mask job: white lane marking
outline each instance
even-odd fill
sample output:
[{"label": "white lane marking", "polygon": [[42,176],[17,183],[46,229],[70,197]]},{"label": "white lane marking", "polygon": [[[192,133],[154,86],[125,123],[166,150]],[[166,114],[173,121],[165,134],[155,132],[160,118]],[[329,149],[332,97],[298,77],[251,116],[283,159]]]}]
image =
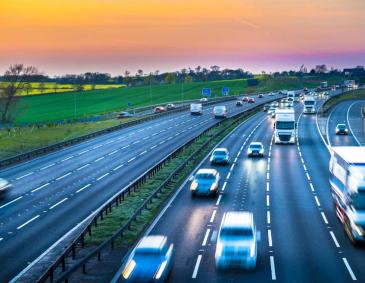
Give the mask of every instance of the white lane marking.
[{"label": "white lane marking", "polygon": [[78,190],[75,192],[78,193],[91,186],[91,184],[88,184]]},{"label": "white lane marking", "polygon": [[118,166],[113,169],[113,171],[115,171],[119,169],[125,165],[123,164],[122,164]]},{"label": "white lane marking", "polygon": [[228,180],[230,178],[231,174],[231,173],[230,171],[227,175],[226,179]]},{"label": "white lane marking", "polygon": [[266,191],[269,192],[270,190],[270,184],[268,181],[266,184]]},{"label": "white lane marking", "polygon": [[124,149],[129,147],[131,145],[127,145],[123,147],[120,149]]},{"label": "white lane marking", "polygon": [[51,167],[55,165],[55,163],[51,164],[41,168],[40,171],[44,170]]},{"label": "white lane marking", "polygon": [[139,155],[141,156],[147,153],[146,149],[145,151],[141,152]]},{"label": "white lane marking", "polygon": [[276,273],[275,268],[274,257],[272,256],[270,256],[270,260],[271,272],[271,276],[272,280],[276,280]]},{"label": "white lane marking", "polygon": [[[234,163],[237,163],[238,158],[237,157],[234,159]],[[241,151],[240,151],[237,156],[239,156]]]},{"label": "white lane marking", "polygon": [[91,151],[89,150],[85,150],[80,152],[79,151],[78,155],[81,155],[85,153]]},{"label": "white lane marking", "polygon": [[270,173],[267,173],[267,178],[265,179],[269,180],[270,178]]},{"label": "white lane marking", "polygon": [[357,279],[352,270],[346,258],[342,258],[345,265],[353,281],[356,281]]},{"label": "white lane marking", "polygon": [[107,173],[103,175],[96,179],[98,181],[109,175],[109,173]]},{"label": "white lane marking", "polygon": [[109,155],[109,156],[114,154],[118,152],[120,150],[115,150],[107,155]]},{"label": "white lane marking", "polygon": [[21,225],[17,227],[17,230],[23,229],[22,228],[38,218],[39,216],[40,218],[40,215],[36,215],[36,216],[27,221]]},{"label": "white lane marking", "polygon": [[70,172],[60,177],[56,178],[56,180],[60,180],[70,175],[72,173]]},{"label": "white lane marking", "polygon": [[347,111],[347,123],[350,131],[353,137],[359,146],[361,146],[361,144],[357,137],[354,133],[351,126],[349,119],[349,114],[350,110],[353,106],[355,103],[359,103],[357,102],[355,102],[351,104]]},{"label": "white lane marking", "polygon": [[23,175],[17,178],[16,179],[16,180],[20,180],[21,179],[31,175],[35,173],[34,172],[30,172],[30,173]]},{"label": "white lane marking", "polygon": [[272,247],[272,238],[271,231],[272,230],[268,229],[268,237],[269,247]]},{"label": "white lane marking", "polygon": [[217,200],[216,205],[219,205],[220,201],[221,201],[222,195],[219,195],[218,199]]},{"label": "white lane marking", "polygon": [[318,207],[319,205],[320,207],[320,203],[319,200],[317,196],[314,197]]},{"label": "white lane marking", "polygon": [[[96,145],[98,146],[94,146],[93,149],[96,149],[102,147],[104,145]],[[119,139],[121,139],[120,137]]]},{"label": "white lane marking", "polygon": [[65,198],[53,205],[49,208],[51,210],[64,202],[68,199],[67,197]]},{"label": "white lane marking", "polygon": [[89,164],[87,164],[83,166],[76,169],[78,171],[83,169],[91,165]]},{"label": "white lane marking", "polygon": [[309,182],[311,180],[309,174],[307,172],[306,175]]},{"label": "white lane marking", "polygon": [[337,248],[340,248],[340,246],[332,230],[331,232],[330,230],[330,234]]},{"label": "white lane marking", "polygon": [[21,199],[22,197],[23,199],[23,196],[19,196],[19,197],[11,201],[10,201],[7,203],[1,206],[0,205],[0,209],[9,205]]},{"label": "white lane marking", "polygon": [[47,183],[39,187],[37,187],[37,188],[32,190],[31,192],[33,193],[49,185],[51,183]]},{"label": "white lane marking", "polygon": [[266,205],[269,206],[270,206],[270,197],[268,194],[266,197]]},{"label": "white lane marking", "polygon": [[74,157],[75,156],[70,156],[66,158],[61,160],[61,162],[67,161],[68,160]]},{"label": "white lane marking", "polygon": [[226,181],[225,181],[222,187],[222,191],[224,191],[226,187],[227,183]]},{"label": "white lane marking", "polygon": [[208,238],[210,233],[210,229],[208,228],[206,232],[205,236],[203,240],[202,246],[206,246]]},{"label": "white lane marking", "polygon": [[307,169],[303,161],[303,165],[304,171],[307,171]]},{"label": "white lane marking", "polygon": [[155,145],[150,148],[151,149],[153,149],[157,147],[157,145]]},{"label": "white lane marking", "polygon": [[159,143],[160,144],[162,144],[166,142],[164,140]]},{"label": "white lane marking", "polygon": [[196,263],[194,269],[192,276],[193,280],[194,279],[198,276],[197,275],[201,261],[202,257],[202,255],[198,255]]},{"label": "white lane marking", "polygon": [[133,157],[127,161],[129,163],[136,159],[136,157]]},{"label": "white lane marking", "polygon": [[105,158],[103,157],[101,157],[97,159],[93,162],[97,162]]},{"label": "white lane marking", "polygon": [[140,143],[140,140],[138,140],[134,142],[131,144],[136,144]]},{"label": "white lane marking", "polygon": [[311,190],[313,193],[315,191],[314,187],[312,183],[309,183]]},{"label": "white lane marking", "polygon": [[233,170],[235,166],[235,164],[232,164],[231,169],[230,167],[230,171],[234,171]]},{"label": "white lane marking", "polygon": [[271,222],[271,218],[270,211],[267,211],[267,224],[270,224]]},{"label": "white lane marking", "polygon": [[217,212],[217,210],[213,210],[213,211],[212,215],[210,219],[210,223],[213,223]]},{"label": "white lane marking", "polygon": [[321,212],[322,217],[326,225],[327,223],[328,225],[328,221],[325,214],[323,213],[325,212]]}]

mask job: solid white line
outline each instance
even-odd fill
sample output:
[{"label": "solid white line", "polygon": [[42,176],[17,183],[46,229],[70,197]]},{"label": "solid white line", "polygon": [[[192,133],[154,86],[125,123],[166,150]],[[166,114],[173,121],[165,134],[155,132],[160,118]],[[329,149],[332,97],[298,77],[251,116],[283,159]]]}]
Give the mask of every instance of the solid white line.
[{"label": "solid white line", "polygon": [[270,224],[271,222],[271,218],[270,211],[267,211],[267,224]]},{"label": "solid white line", "polygon": [[118,166],[113,169],[113,171],[115,171],[119,169],[125,165],[123,164],[122,164]]},{"label": "solid white line", "polygon": [[88,184],[78,190],[75,192],[78,193],[91,186],[91,184]]},{"label": "solid white line", "polygon": [[85,150],[80,152],[77,154],[81,155],[89,151],[90,150]]},{"label": "solid white line", "polygon": [[270,184],[268,181],[266,184],[266,191],[269,192],[270,190]]},{"label": "solid white line", "polygon": [[49,208],[50,210],[56,207],[67,200],[68,198],[67,197],[63,199],[57,203],[53,205]]},{"label": "solid white line", "polygon": [[321,139],[323,143],[326,147],[328,151],[330,151],[330,147],[329,146],[325,140],[325,139],[322,134],[319,128],[318,119],[318,113],[317,111],[316,118],[316,122],[317,132],[318,132]]},{"label": "solid white line", "polygon": [[227,183],[226,181],[225,181],[222,187],[222,191],[224,191],[226,187]]},{"label": "solid white line", "polygon": [[317,206],[320,206],[320,204],[319,200],[317,196],[315,196],[315,200],[317,204]]},{"label": "solid white line", "polygon": [[321,212],[322,217],[326,225],[327,223],[328,225],[328,221],[324,213],[325,212]]},{"label": "solid white line", "polygon": [[107,173],[103,175],[96,179],[98,181],[109,175],[109,173]]},{"label": "solid white line", "polygon": [[17,230],[23,229],[22,228],[30,223],[39,217],[41,216],[39,215],[36,216],[27,221],[21,225],[17,227]]},{"label": "solid white line", "polygon": [[346,258],[342,258],[347,269],[353,281],[356,281],[357,279],[352,270]]},{"label": "solid white line", "polygon": [[340,246],[333,232],[334,231],[330,231],[330,234],[337,248],[341,247]]},{"label": "solid white line", "polygon": [[136,157],[133,157],[127,161],[129,163],[136,159]]},{"label": "solid white line", "polygon": [[213,210],[213,213],[210,219],[210,223],[213,223],[214,220],[217,212],[217,210]]},{"label": "solid white line", "polygon": [[74,157],[75,156],[72,156],[68,157],[60,161],[62,162],[66,161]]},{"label": "solid white line", "polygon": [[40,171],[44,170],[51,167],[55,165],[55,163],[51,164],[40,169]]},{"label": "solid white line", "polygon": [[9,205],[19,200],[20,199],[24,197],[22,196],[19,197],[1,206],[0,205],[0,209]]},{"label": "solid white line", "polygon": [[47,183],[43,185],[35,189],[34,189],[31,191],[32,193],[37,191],[49,185],[51,183]]},{"label": "solid white line", "polygon": [[210,229],[208,228],[206,232],[205,236],[203,240],[202,246],[206,246],[208,238],[210,233]]},{"label": "solid white line", "polygon": [[361,145],[361,144],[356,136],[353,131],[349,120],[349,114],[350,110],[353,106],[356,103],[358,103],[358,102],[354,102],[354,103],[352,103],[349,107],[347,111],[347,123],[350,131],[355,140],[360,147]]},{"label": "solid white line", "polygon": [[24,175],[17,178],[15,179],[18,180],[19,180],[30,175],[34,174],[34,172],[30,172],[30,173]]},{"label": "solid white line", "polygon": [[56,180],[60,180],[70,175],[72,173],[70,172],[60,177],[56,178]]},{"label": "solid white line", "polygon": [[196,263],[194,269],[192,276],[192,277],[194,280],[197,276],[198,271],[202,257],[202,255],[198,255]]},{"label": "solid white line", "polygon": [[271,231],[269,228],[268,233],[268,237],[269,247],[272,247],[272,238]]},{"label": "solid white line", "polygon": [[276,275],[275,268],[274,257],[272,256],[270,256],[270,260],[271,272],[271,276],[272,280],[276,280]]},{"label": "solid white line", "polygon": [[222,195],[219,195],[218,199],[217,200],[216,205],[220,205],[219,204],[221,200]]},{"label": "solid white line", "polygon": [[97,162],[105,158],[103,157],[101,157],[97,159],[93,162]]},{"label": "solid white line", "polygon": [[78,171],[83,169],[91,165],[89,164],[87,164],[83,166],[78,168],[79,169],[75,169]]},{"label": "solid white line", "polygon": [[269,206],[270,206],[270,197],[268,194],[266,197],[266,205]]},{"label": "solid white line", "polygon": [[109,156],[114,154],[118,152],[120,150],[116,150],[108,154]]}]

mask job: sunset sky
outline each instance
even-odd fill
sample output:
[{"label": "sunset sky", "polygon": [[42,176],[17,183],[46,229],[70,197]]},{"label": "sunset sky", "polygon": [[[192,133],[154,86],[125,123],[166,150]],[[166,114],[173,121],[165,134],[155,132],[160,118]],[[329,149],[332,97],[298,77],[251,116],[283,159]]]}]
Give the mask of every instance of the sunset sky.
[{"label": "sunset sky", "polygon": [[0,70],[1,74],[12,63],[21,63],[35,65],[42,71],[51,75],[91,71],[108,72],[114,75],[120,74],[127,69],[133,72],[140,68],[146,72],[155,70],[166,71],[200,65],[208,67],[214,64],[224,67],[241,68],[255,72],[288,69],[298,69],[302,63],[309,68],[322,63],[336,67],[347,67],[365,64],[365,0],[187,0],[7,0],[3,0],[0,7]]}]

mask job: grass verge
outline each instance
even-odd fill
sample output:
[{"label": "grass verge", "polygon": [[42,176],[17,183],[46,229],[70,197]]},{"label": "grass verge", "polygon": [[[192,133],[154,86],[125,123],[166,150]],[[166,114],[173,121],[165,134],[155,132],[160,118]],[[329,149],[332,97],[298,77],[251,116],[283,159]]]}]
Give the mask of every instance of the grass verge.
[{"label": "grass verge", "polygon": [[[127,230],[122,237],[118,239],[115,243],[117,247],[126,248],[133,244],[140,236],[143,231],[152,221],[173,192],[177,189],[199,163],[212,149],[220,141],[239,123],[240,123],[255,113],[250,112],[242,116],[236,121],[227,121],[217,126],[187,147],[168,163],[155,175],[142,185],[140,189],[126,197],[120,206],[114,208],[111,213],[105,216],[103,220],[99,222],[97,227],[92,227],[91,236],[87,235],[85,239],[86,246],[90,247],[94,247],[99,245],[115,233],[120,227],[124,225],[127,221],[142,204],[147,197],[152,194],[163,181],[188,157],[198,149],[201,149],[198,154],[194,155],[193,159],[185,166],[178,173],[169,186],[164,188],[158,198],[155,198],[152,204],[150,204],[148,209],[144,210],[142,213],[132,225],[130,230]],[[224,131],[217,136],[206,146],[202,147],[203,144],[224,128]]]},{"label": "grass verge", "polygon": [[323,106],[323,112],[325,113],[329,111],[333,106],[341,102],[346,100],[357,99],[365,99],[365,90],[361,89],[357,90],[355,90],[351,92],[341,95],[335,96],[334,97],[329,99]]}]

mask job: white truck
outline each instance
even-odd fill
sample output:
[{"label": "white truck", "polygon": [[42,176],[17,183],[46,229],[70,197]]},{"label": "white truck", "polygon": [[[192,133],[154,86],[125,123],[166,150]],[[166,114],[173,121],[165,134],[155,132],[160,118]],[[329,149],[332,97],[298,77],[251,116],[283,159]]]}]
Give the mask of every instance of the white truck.
[{"label": "white truck", "polygon": [[314,97],[309,95],[304,97],[304,106],[303,113],[308,114],[315,114],[316,112],[316,107],[315,109],[316,101]]},{"label": "white truck", "polygon": [[346,147],[332,147],[331,156],[329,167],[331,192],[332,194],[335,210],[338,217],[344,225],[344,229],[350,240],[355,244],[360,241],[365,242],[365,155],[365,147],[360,147],[356,146],[350,147],[344,146]]},{"label": "white truck", "polygon": [[190,111],[191,115],[201,115],[203,114],[203,110],[202,105],[201,103],[193,103],[191,104],[190,105]]},{"label": "white truck", "polygon": [[295,142],[295,129],[296,131],[295,114],[294,109],[277,109],[275,113],[276,113],[275,118],[275,122],[274,129],[275,127],[274,136],[274,140],[276,144],[280,143],[284,143],[288,144],[289,143],[294,144]]},{"label": "white truck", "polygon": [[293,91],[288,91],[287,94],[287,101],[290,102],[294,102],[295,94],[295,92]]}]

